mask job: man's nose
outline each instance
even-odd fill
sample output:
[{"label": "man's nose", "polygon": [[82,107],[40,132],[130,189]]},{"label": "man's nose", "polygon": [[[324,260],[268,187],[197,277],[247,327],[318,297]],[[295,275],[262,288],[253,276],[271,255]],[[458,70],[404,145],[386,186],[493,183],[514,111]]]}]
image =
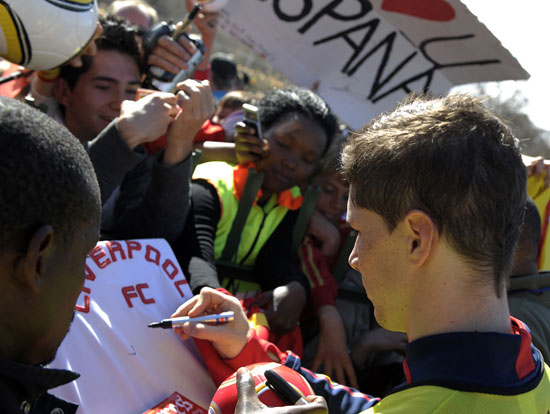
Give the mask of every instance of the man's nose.
[{"label": "man's nose", "polygon": [[356,241],[348,259],[348,262],[351,268],[353,268],[355,270],[359,271],[359,259],[357,255],[357,251],[356,247],[357,243]]},{"label": "man's nose", "polygon": [[114,93],[113,94],[109,103],[109,108],[113,110],[114,111],[120,112],[122,102],[126,99],[124,91],[118,91]]}]

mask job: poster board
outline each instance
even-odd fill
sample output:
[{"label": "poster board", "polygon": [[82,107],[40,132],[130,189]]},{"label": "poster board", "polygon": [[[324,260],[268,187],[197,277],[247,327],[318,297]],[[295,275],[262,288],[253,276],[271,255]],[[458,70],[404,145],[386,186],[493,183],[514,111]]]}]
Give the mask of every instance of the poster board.
[{"label": "poster board", "polygon": [[85,283],[77,303],[74,321],[68,334],[58,351],[56,358],[51,367],[71,370],[82,374],[78,380],[53,390],[53,394],[79,404],[79,413],[142,413],[177,392],[202,407],[207,409],[216,388],[209,375],[202,359],[192,340],[183,341],[170,330],[147,328],[148,323],[169,317],[183,302],[192,297],[188,284],[168,243],[161,239],[100,241],[87,257]]},{"label": "poster board", "polygon": [[528,74],[517,61],[459,0],[231,0],[221,13],[220,28],[251,48],[299,86],[310,87],[319,82],[318,93],[325,98],[337,115],[354,129],[359,128],[377,114],[391,109],[410,91],[430,90],[436,94],[446,94],[453,85],[475,82],[528,78]]}]

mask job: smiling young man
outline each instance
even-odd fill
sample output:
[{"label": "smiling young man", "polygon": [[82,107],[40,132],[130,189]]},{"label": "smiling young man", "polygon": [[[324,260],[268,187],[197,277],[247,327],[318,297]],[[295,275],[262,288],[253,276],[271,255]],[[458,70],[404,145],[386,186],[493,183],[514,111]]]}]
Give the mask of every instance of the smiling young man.
[{"label": "smiling young man", "polygon": [[[476,99],[459,94],[441,98],[411,97],[390,113],[381,114],[348,140],[342,155],[343,173],[350,186],[348,221],[359,234],[349,259],[350,265],[360,271],[367,294],[373,303],[377,322],[388,330],[406,332],[409,340],[404,367],[406,382],[379,402],[344,387],[324,382],[315,374],[300,367],[300,361],[293,355],[277,355],[272,344],[261,344],[248,330],[229,352],[220,348],[222,329],[236,329],[183,326],[184,337],[191,335],[210,340],[222,358],[221,363],[230,371],[247,364],[275,359],[301,372],[308,380],[317,394],[325,397],[330,413],[469,413],[478,414],[547,413],[550,408],[550,370],[533,344],[528,328],[523,322],[509,316],[506,288],[514,251],[523,221],[526,201],[526,174],[519,150],[519,142],[501,120],[491,113]],[[304,406],[268,408],[259,402],[250,373],[243,369],[238,372],[239,403],[235,413],[326,412],[319,398]],[[182,306],[175,315],[198,314],[209,306],[208,300],[219,294],[203,291],[197,302]],[[227,299],[217,296],[216,310],[223,311]],[[235,321],[243,321],[237,312]]]},{"label": "smiling young man", "polygon": [[47,116],[21,102],[2,97],[0,101],[0,179],[2,183],[2,195],[0,199],[0,365],[0,391],[1,411],[7,413],[26,413],[75,412],[76,406],[47,394],[48,390],[76,379],[78,374],[64,370],[46,369],[41,366],[52,361],[72,321],[75,303],[83,287],[85,259],[98,240],[100,216],[100,202],[99,189],[90,160],[81,144],[69,131]]},{"label": "smiling young man", "polygon": [[[81,67],[63,66],[55,86],[55,102],[44,100],[50,114],[66,126],[87,148],[100,184],[103,210],[101,225],[103,237],[121,239],[155,237],[173,240],[182,233],[189,206],[189,181],[191,165],[192,139],[202,123],[214,113],[214,105],[208,83],[187,80],[179,95],[158,92],[135,101],[143,72],[139,45],[136,38],[137,32],[128,22],[114,16],[106,16],[100,20],[104,31],[96,41],[97,51],[94,56],[83,56]],[[163,136],[167,136],[165,148],[153,155],[148,154],[142,145]]]}]

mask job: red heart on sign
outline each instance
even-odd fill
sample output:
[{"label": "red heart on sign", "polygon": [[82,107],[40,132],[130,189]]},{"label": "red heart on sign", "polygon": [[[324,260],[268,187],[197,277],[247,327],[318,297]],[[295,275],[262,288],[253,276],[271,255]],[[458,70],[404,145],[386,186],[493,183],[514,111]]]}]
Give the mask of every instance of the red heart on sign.
[{"label": "red heart on sign", "polygon": [[453,20],[455,17],[455,12],[451,5],[443,0],[384,0],[382,3],[381,9],[387,11],[400,13],[423,19],[443,22]]}]

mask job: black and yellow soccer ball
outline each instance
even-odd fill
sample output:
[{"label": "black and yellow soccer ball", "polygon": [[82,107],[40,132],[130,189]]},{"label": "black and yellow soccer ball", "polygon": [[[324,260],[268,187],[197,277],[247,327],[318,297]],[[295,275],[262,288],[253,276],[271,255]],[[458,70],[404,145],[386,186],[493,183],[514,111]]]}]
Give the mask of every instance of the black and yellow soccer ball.
[{"label": "black and yellow soccer ball", "polygon": [[88,44],[91,40],[96,28],[98,13],[96,0],[0,0],[0,56],[13,63],[33,69],[40,70],[45,70],[60,66],[79,54]]}]

